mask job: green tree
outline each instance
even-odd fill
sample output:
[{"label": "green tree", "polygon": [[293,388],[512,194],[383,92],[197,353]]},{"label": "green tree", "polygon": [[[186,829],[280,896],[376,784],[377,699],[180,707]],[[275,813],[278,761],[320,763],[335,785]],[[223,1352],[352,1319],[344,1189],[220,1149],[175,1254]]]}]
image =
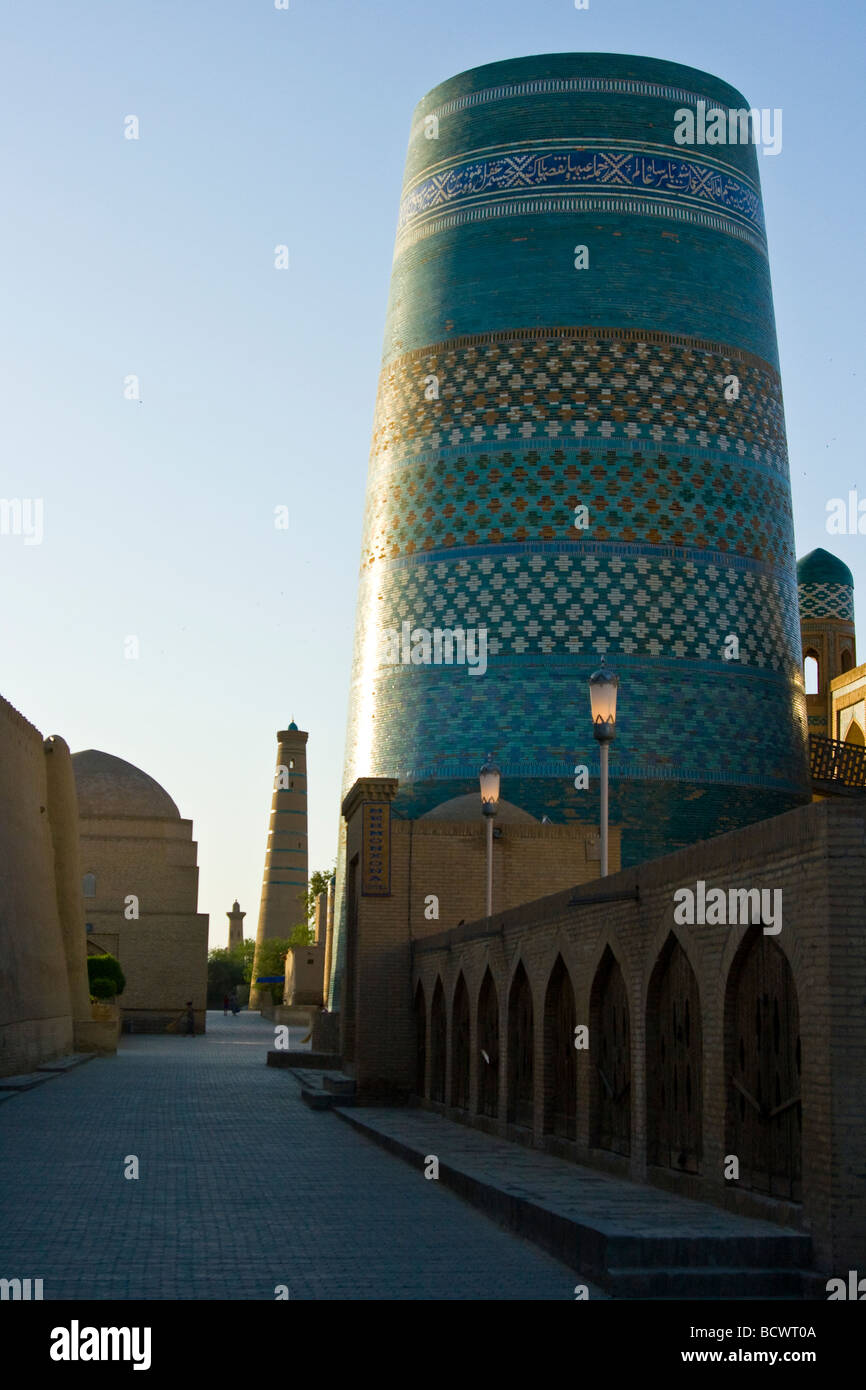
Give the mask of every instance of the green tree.
[{"label": "green tree", "polygon": [[119,962],[112,954],[88,955],[87,962],[88,976],[91,995],[96,994],[92,986],[96,980],[113,982],[114,987],[111,994],[115,996],[122,994],[125,988],[126,981]]},{"label": "green tree", "polygon": [[[256,964],[256,976],[284,975],[285,959],[290,943],[289,938],[271,938],[262,943],[259,948]],[[282,1002],[284,987],[283,983],[269,985],[273,1004],[278,1004]]]},{"label": "green tree", "polygon": [[254,938],[246,938],[229,954],[240,963],[243,973],[243,981],[248,984],[251,982],[256,943]]},{"label": "green tree", "polygon": [[327,870],[315,871],[310,875],[309,888],[305,896],[307,922],[312,923],[314,919],[316,898],[320,892],[327,892],[328,886],[335,873],[335,867]]},{"label": "green tree", "polygon": [[279,975],[284,975],[285,956],[289,948],[290,942],[288,938],[271,938],[261,943],[257,960],[257,972],[258,976]]},{"label": "green tree", "polygon": [[304,946],[313,944],[315,935],[315,930],[313,926],[305,923],[300,923],[294,927],[288,939],[290,946]]},{"label": "green tree", "polygon": [[221,1007],[224,995],[229,994],[237,986],[244,982],[244,967],[236,952],[230,951],[226,948],[216,948],[209,952],[207,968],[207,1007]]}]

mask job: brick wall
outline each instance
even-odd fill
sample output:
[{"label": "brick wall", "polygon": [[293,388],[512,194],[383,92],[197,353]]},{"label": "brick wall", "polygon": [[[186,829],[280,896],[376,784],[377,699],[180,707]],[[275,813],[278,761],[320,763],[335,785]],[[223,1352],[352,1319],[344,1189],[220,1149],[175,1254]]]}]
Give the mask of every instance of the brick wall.
[{"label": "brick wall", "polygon": [[[347,962],[342,1005],[342,1049],[345,1063],[353,1069],[361,1096],[404,1096],[413,1081],[414,1058],[406,1049],[407,1029],[411,1029],[412,993],[410,986],[412,943],[484,914],[485,903],[486,834],[484,823],[390,819],[390,895],[366,898],[361,891],[361,809],[365,800],[391,803],[398,787],[393,779],[365,779],[356,784],[345,803],[348,866],[358,856],[358,870],[346,875],[348,886],[354,884],[354,901],[347,904]],[[494,840],[494,913],[499,913],[550,889],[590,882],[599,876],[597,837],[583,827],[530,823],[502,823],[500,837]],[[620,862],[620,832],[611,828],[610,863],[615,870]],[[438,917],[425,916],[435,908]]]},{"label": "brick wall", "polygon": [[[502,914],[492,935],[478,922],[415,945],[409,995],[422,983],[427,1012],[429,1089],[430,1007],[438,979],[444,986],[448,1020],[447,1075],[451,1076],[451,1011],[458,979],[462,972],[470,995],[471,1079],[469,1112],[449,1111],[454,1117],[595,1166],[752,1214],[801,1225],[812,1233],[818,1266],[834,1273],[855,1266],[866,1245],[866,1178],[861,1157],[866,1150],[866,939],[866,818],[862,807],[824,801],[609,877],[604,892],[624,895],[620,902],[569,907],[569,894],[561,893]],[[760,927],[674,924],[674,892],[701,879],[714,888],[751,887],[783,890],[782,930],[771,937],[789,964],[798,1000],[802,1063],[802,1202],[766,1197],[723,1177],[730,1132],[726,1126],[732,1102],[730,1040],[732,996],[739,958]],[[672,935],[685,952],[697,982],[702,1033],[702,1154],[697,1174],[647,1163],[647,1013],[655,967]],[[591,1127],[598,1077],[597,1037],[593,1037],[593,986],[607,950],[622,969],[630,1014],[631,1152],[626,1158],[593,1146]],[[590,1050],[577,1052],[577,1134],[573,1143],[544,1134],[544,1085],[553,1061],[544,1049],[545,991],[560,956],[574,987],[576,1022],[590,1024]],[[508,1126],[507,1022],[509,989],[521,962],[531,983],[534,1017],[534,1113],[532,1129]],[[495,981],[500,1010],[499,1117],[493,1121],[478,1116],[477,1003],[487,968]],[[405,1056],[415,1057],[411,1025],[401,1043]]]},{"label": "brick wall", "polygon": [[73,1019],[63,933],[59,916],[48,785],[42,734],[7,702],[0,697],[0,963],[0,1076],[30,1071],[41,1062],[73,1051]]}]

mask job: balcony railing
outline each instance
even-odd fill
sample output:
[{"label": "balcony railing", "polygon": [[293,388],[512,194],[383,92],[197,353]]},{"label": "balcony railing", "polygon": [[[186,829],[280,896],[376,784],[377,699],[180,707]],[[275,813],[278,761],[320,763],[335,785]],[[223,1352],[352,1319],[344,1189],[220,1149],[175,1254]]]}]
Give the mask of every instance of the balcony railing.
[{"label": "balcony railing", "polygon": [[866,747],[810,734],[810,771],[813,782],[831,783],[841,788],[866,790]]}]

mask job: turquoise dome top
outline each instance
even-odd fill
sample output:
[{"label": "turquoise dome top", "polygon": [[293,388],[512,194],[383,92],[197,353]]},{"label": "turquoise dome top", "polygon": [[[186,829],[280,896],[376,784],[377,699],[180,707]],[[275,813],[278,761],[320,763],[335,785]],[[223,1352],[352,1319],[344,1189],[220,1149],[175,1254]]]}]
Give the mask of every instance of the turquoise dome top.
[{"label": "turquoise dome top", "polygon": [[854,584],[853,577],[848,567],[838,558],[822,548],[817,548],[799,560],[797,566],[798,584],[838,584],[847,586],[853,590]]},{"label": "turquoise dome top", "polygon": [[293,719],[288,726],[288,731],[298,731],[298,726]]}]

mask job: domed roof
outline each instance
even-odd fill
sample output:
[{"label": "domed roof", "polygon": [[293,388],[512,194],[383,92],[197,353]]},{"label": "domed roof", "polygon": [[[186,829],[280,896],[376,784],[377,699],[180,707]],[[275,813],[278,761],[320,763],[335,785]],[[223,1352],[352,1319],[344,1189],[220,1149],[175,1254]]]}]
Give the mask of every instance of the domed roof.
[{"label": "domed roof", "polygon": [[180,812],[168,793],[152,778],[140,769],[122,759],[98,750],[90,749],[73,754],[71,759],[76,784],[79,812],[82,817],[119,816],[143,818],[180,819]]},{"label": "domed roof", "polygon": [[293,719],[288,726],[288,731],[298,731],[298,727],[295,721]]},{"label": "domed roof", "polygon": [[844,585],[853,589],[854,585],[853,577],[848,567],[838,558],[823,548],[817,548],[798,561],[797,567],[798,585],[815,583]]},{"label": "domed roof", "polygon": [[[481,797],[478,791],[444,801],[423,815],[418,819],[434,819],[452,821],[482,820]],[[516,805],[505,800],[499,800],[495,823],[538,823],[537,818]]]}]

